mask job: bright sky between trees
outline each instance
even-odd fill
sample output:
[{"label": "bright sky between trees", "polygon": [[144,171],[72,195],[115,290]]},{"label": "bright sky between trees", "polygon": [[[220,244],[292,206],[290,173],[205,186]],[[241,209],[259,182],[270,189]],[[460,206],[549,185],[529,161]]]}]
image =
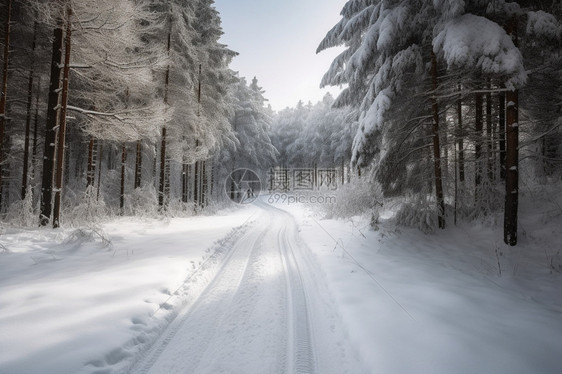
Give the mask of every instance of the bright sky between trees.
[{"label": "bright sky between trees", "polygon": [[319,88],[322,76],[328,69],[333,59],[341,50],[335,48],[316,55],[316,48],[325,35],[340,19],[340,12],[347,0],[287,0],[283,1],[265,0],[215,0],[217,10],[220,12],[224,34],[221,41],[240,54],[231,64],[231,68],[250,81],[256,75],[260,86],[264,88],[266,97],[273,108],[277,110],[295,106],[299,101],[317,103],[328,91],[336,96],[340,88]]}]

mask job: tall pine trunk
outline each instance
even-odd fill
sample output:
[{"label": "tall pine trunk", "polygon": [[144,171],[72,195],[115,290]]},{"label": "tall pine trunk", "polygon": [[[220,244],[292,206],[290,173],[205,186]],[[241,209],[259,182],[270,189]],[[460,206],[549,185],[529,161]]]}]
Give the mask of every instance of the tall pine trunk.
[{"label": "tall pine trunk", "polygon": [[184,154],[182,165],[182,202],[187,204],[188,200],[188,176],[189,178],[188,171],[188,166],[185,155]]},{"label": "tall pine trunk", "polygon": [[32,148],[32,165],[31,176],[34,180],[36,171],[37,163],[37,158],[38,136],[38,130],[39,108],[39,98],[41,91],[41,77],[39,77],[37,87],[37,91],[35,101],[34,124]]},{"label": "tall pine trunk", "polygon": [[458,136],[458,159],[459,181],[464,183],[465,177],[464,152],[464,131],[463,127],[462,104],[462,98],[460,93],[461,89],[460,83],[459,86],[459,98],[457,101],[457,114]]},{"label": "tall pine trunk", "polygon": [[[517,243],[518,205],[518,198],[519,176],[518,172],[519,166],[519,141],[518,90],[509,90],[506,95],[507,102],[506,109],[506,187],[505,201],[504,222],[504,242],[514,247]],[[518,46],[517,29],[518,24],[517,17],[514,16],[509,22],[508,29],[516,47]]]},{"label": "tall pine trunk", "polygon": [[[165,201],[166,173],[166,131],[167,133],[166,124],[162,128],[161,150],[160,155],[160,174],[159,183],[158,202],[160,209],[164,209]],[[168,102],[168,93],[170,70],[170,65],[168,65],[166,70],[165,79],[164,102],[167,106]],[[169,29],[167,39],[167,50],[168,56],[170,56],[171,42],[171,31],[172,27],[171,20],[169,20]]]},{"label": "tall pine trunk", "polygon": [[[199,178],[200,170],[199,172],[200,166],[198,161],[196,161],[194,167],[194,171],[193,176],[194,174],[193,191],[193,201],[196,207],[197,208],[199,201],[199,196],[200,192],[199,185],[200,183]],[[196,144],[195,142],[196,150],[199,146],[199,140],[196,140]]]},{"label": "tall pine trunk", "polygon": [[88,152],[87,175],[87,187],[93,186],[95,181],[95,159],[94,157],[96,144],[94,136],[90,136],[90,138],[88,148]]},{"label": "tall pine trunk", "polygon": [[494,180],[493,159],[493,145],[494,143],[492,127],[492,106],[491,83],[489,79],[488,80],[486,98],[486,137],[487,165],[487,175],[490,182]]},{"label": "tall pine trunk", "polygon": [[482,147],[483,125],[483,98],[481,93],[476,93],[475,98],[475,130],[474,143],[475,165],[475,200],[477,201],[482,178]]},{"label": "tall pine trunk", "polygon": [[202,173],[201,180],[202,185],[201,190],[201,195],[200,204],[202,207],[206,207],[208,202],[208,188],[207,167],[207,163],[204,159],[204,161],[202,161],[201,172]]},{"label": "tall pine trunk", "polygon": [[25,199],[27,189],[29,161],[29,153],[31,125],[33,94],[34,66],[37,32],[37,21],[34,25],[33,37],[31,55],[31,62],[28,81],[28,93],[26,109],[26,121],[24,145],[23,170],[22,173],[22,183],[21,192],[22,200]]},{"label": "tall pine trunk", "polygon": [[126,143],[123,142],[122,147],[121,168],[120,181],[120,212],[123,216],[124,212],[125,189],[125,182],[126,160],[127,152],[126,147]]},{"label": "tall pine trunk", "polygon": [[46,226],[49,222],[51,218],[52,204],[52,197],[55,149],[56,133],[56,129],[58,118],[58,112],[59,90],[61,71],[60,67],[62,56],[63,39],[64,33],[61,19],[58,24],[54,31],[49,90],[44,148],[42,179],[42,187],[41,189],[42,195],[40,207],[40,222],[41,226]]},{"label": "tall pine trunk", "polygon": [[56,177],[53,212],[53,228],[58,228],[60,225],[60,218],[63,180],[63,173],[65,150],[66,124],[66,118],[68,98],[69,88],[70,59],[71,49],[71,33],[72,23],[71,25],[72,10],[71,6],[67,2],[67,23],[66,28],[65,51],[63,74],[63,84],[61,98],[61,107],[58,130],[57,152],[56,173]]},{"label": "tall pine trunk", "polygon": [[437,83],[437,61],[434,52],[432,51],[431,59],[432,61],[432,69],[431,67],[433,92],[432,102],[433,122],[432,130],[433,144],[434,167],[435,181],[435,189],[438,212],[438,224],[439,228],[444,229],[445,227],[445,219],[444,215],[445,211],[442,178],[439,131],[439,109],[437,100],[435,96],[437,93],[438,84]]},{"label": "tall pine trunk", "polygon": [[7,99],[8,81],[10,37],[11,27],[11,20],[12,0],[8,0],[6,12],[5,28],[4,51],[2,85],[0,100],[0,208],[3,200],[2,198],[3,192],[2,186],[3,182],[2,178],[4,162],[4,151],[6,116],[6,109]]},{"label": "tall pine trunk", "polygon": [[517,230],[518,192],[518,149],[519,143],[518,114],[518,90],[507,92],[506,125],[506,189],[505,201],[504,224],[504,242],[512,246],[517,245]]},{"label": "tall pine trunk", "polygon": [[142,175],[142,141],[139,139],[136,144],[136,150],[135,167],[134,188],[136,189],[141,187]]},{"label": "tall pine trunk", "polygon": [[505,107],[506,101],[506,96],[503,91],[499,93],[498,116],[498,133],[499,139],[498,143],[499,149],[500,175],[500,179],[503,181],[506,177],[506,151],[505,153],[506,145],[506,111]]},{"label": "tall pine trunk", "polygon": [[102,161],[103,151],[103,144],[100,139],[97,155],[98,178],[97,187],[96,197],[96,201],[99,201],[100,196],[101,184],[102,167],[103,165]]}]

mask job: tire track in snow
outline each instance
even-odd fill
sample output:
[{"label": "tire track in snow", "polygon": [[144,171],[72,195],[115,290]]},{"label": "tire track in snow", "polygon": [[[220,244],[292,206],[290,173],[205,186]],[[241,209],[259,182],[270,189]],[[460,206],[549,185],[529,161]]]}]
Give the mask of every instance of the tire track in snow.
[{"label": "tire track in snow", "polygon": [[[219,269],[217,275],[203,291],[199,297],[190,305],[186,306],[170,324],[166,330],[145,355],[145,358],[136,363],[128,373],[145,374],[149,373],[161,356],[167,350],[174,338],[186,322],[193,318],[194,314],[200,312],[203,308],[203,314],[210,312],[207,303],[208,299],[217,298],[216,293],[228,286],[225,283],[240,281],[247,265],[247,260],[250,250],[254,247],[245,247],[240,244],[244,242],[252,242],[256,240],[256,235],[260,233],[252,229],[237,241]],[[199,341],[197,345],[204,345],[209,336],[204,334],[199,334],[203,339]],[[236,261],[245,266],[232,266]]]},{"label": "tire track in snow", "polygon": [[292,218],[285,213],[280,211],[276,214],[285,222],[278,234],[278,246],[282,256],[287,280],[289,312],[289,317],[291,342],[289,348],[293,357],[292,366],[289,370],[290,373],[315,373],[314,359],[311,342],[309,316],[303,283],[299,268],[293,250],[295,242],[291,242],[287,229],[291,229],[287,222],[287,217],[292,222]]},{"label": "tire track in snow", "polygon": [[258,201],[263,210],[255,225],[234,244],[214,278],[191,306],[180,313],[149,351],[145,358],[137,363],[129,373],[159,374],[212,373],[276,374],[353,373],[363,372],[356,363],[346,338],[339,327],[338,317],[325,285],[315,284],[324,280],[316,267],[309,251],[301,242],[294,217],[287,212]]}]

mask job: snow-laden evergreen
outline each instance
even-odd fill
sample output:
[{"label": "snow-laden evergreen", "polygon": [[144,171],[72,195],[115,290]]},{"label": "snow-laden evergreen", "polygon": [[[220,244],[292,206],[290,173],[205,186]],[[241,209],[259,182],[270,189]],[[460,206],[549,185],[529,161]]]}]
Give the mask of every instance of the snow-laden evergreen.
[{"label": "snow-laden evergreen", "polygon": [[[437,201],[427,200],[428,204],[439,204],[439,184],[444,183],[445,199],[454,210],[455,218],[459,210],[471,217],[486,213],[478,198],[486,200],[496,195],[501,180],[512,171],[519,172],[520,166],[505,166],[506,142],[503,129],[506,124],[506,113],[515,108],[522,118],[515,120],[508,115],[508,129],[517,127],[523,147],[512,144],[506,148],[516,149],[527,170],[535,169],[548,160],[550,173],[558,151],[552,145],[559,137],[559,114],[556,114],[558,90],[553,84],[553,95],[539,95],[539,85],[545,85],[549,79],[559,82],[560,76],[555,71],[559,64],[560,36],[560,4],[542,5],[526,2],[492,1],[373,1],[348,1],[341,11],[341,20],[329,31],[317,50],[343,45],[346,49],[336,58],[322,80],[322,85],[346,85],[335,102],[335,106],[350,105],[356,109],[359,126],[353,142],[352,163],[359,168],[369,168],[374,182],[382,186],[382,193],[389,196],[414,194],[417,199],[426,200],[437,190]],[[526,155],[531,153],[539,165],[530,163]],[[473,196],[465,201],[467,193]],[[510,191],[519,191],[512,186]]]}]

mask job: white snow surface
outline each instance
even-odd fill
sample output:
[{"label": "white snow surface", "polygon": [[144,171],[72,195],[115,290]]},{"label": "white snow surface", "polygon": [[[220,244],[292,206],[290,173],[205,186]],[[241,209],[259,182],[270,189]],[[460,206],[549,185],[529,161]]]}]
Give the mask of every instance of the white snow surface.
[{"label": "white snow surface", "polygon": [[460,225],[430,236],[413,229],[397,228],[384,219],[393,212],[382,212],[377,232],[370,229],[367,217],[328,221],[304,205],[268,205],[264,201],[237,210],[223,211],[218,216],[162,220],[123,218],[106,223],[96,230],[3,228],[0,251],[0,374],[121,373],[383,373],[387,374],[426,373],[554,374],[560,372],[562,324],[562,268],[559,226],[543,223],[562,220],[558,209],[527,215],[520,222],[525,229],[517,248],[503,245],[493,224]]}]

